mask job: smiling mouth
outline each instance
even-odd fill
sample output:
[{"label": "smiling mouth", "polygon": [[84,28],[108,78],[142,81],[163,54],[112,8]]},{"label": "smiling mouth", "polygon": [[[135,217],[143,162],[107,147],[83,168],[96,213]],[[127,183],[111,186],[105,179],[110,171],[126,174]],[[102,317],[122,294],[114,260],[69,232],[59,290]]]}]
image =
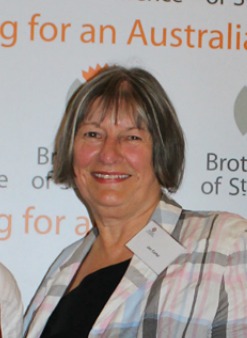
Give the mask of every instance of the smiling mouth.
[{"label": "smiling mouth", "polygon": [[108,180],[125,179],[131,176],[132,175],[124,174],[104,174],[96,173],[92,173],[92,174],[94,177],[103,179]]}]

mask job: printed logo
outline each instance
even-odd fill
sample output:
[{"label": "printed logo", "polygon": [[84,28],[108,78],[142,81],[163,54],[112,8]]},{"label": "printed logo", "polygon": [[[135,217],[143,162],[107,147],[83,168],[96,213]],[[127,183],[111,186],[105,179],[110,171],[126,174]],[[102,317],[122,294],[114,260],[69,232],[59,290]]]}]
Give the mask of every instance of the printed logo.
[{"label": "printed logo", "polygon": [[152,237],[154,237],[155,233],[157,230],[157,228],[155,227],[153,227],[152,230],[148,230],[147,233]]},{"label": "printed logo", "polygon": [[245,135],[247,132],[247,87],[245,86],[240,92],[237,97],[234,106],[234,117],[238,128],[242,135]]},{"label": "printed logo", "polygon": [[102,68],[98,63],[95,68],[95,69],[90,66],[88,72],[84,71],[82,71],[82,74],[85,80],[87,81],[94,77],[101,69],[104,69],[108,67],[108,64],[105,64]]},{"label": "printed logo", "polygon": [[[82,75],[85,80],[87,81],[94,77],[100,70],[108,67],[108,64],[105,64],[102,68],[98,63],[95,68],[94,68],[90,66],[88,70],[89,71],[82,71]],[[82,82],[78,79],[76,79],[72,84],[70,87],[66,96],[66,106],[72,96],[79,87],[81,86]]]},{"label": "printed logo", "polygon": [[65,103],[66,101],[66,105],[67,105],[70,99],[77,89],[81,86],[82,82],[78,79],[76,79],[72,84],[70,87],[66,96]]}]

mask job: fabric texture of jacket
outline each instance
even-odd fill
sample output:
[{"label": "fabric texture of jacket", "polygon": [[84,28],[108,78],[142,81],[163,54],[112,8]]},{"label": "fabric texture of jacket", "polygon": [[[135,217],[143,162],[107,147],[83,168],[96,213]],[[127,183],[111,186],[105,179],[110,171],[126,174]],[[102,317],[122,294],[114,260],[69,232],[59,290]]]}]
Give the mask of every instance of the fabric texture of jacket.
[{"label": "fabric texture of jacket", "polygon": [[1,315],[0,326],[2,333],[2,338],[19,338],[22,336],[23,324],[23,306],[20,291],[15,280],[13,276],[10,272],[5,266],[0,263],[0,311]]},{"label": "fabric texture of jacket", "polygon": [[[181,255],[158,275],[149,268],[144,262],[134,255],[126,272],[90,331],[89,338],[156,338],[204,338],[247,337],[247,221],[236,215],[217,212],[197,212],[184,210],[174,201],[164,194],[151,218],[186,248],[186,253]],[[97,236],[98,232],[94,227],[86,237],[72,244],[64,250],[50,268],[36,294],[28,308],[25,319],[24,337],[31,338],[39,337],[49,317],[63,295]]]}]

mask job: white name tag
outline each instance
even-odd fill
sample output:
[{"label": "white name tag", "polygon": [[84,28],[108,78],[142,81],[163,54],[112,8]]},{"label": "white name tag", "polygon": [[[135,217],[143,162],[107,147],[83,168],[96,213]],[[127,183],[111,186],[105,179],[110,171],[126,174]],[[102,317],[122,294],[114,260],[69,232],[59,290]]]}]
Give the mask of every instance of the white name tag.
[{"label": "white name tag", "polygon": [[159,225],[152,221],[125,245],[137,256],[152,269],[155,273],[159,274],[171,263],[181,254],[187,251],[175,240]]}]

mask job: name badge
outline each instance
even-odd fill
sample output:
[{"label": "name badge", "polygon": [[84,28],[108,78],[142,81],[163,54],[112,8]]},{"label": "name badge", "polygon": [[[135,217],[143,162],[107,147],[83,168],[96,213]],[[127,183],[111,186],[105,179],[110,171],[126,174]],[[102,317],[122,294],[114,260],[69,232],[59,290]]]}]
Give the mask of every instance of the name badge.
[{"label": "name badge", "polygon": [[175,240],[159,225],[152,221],[144,228],[125,245],[137,256],[152,269],[155,273],[159,274],[180,255],[186,252],[185,248],[183,247]]}]

